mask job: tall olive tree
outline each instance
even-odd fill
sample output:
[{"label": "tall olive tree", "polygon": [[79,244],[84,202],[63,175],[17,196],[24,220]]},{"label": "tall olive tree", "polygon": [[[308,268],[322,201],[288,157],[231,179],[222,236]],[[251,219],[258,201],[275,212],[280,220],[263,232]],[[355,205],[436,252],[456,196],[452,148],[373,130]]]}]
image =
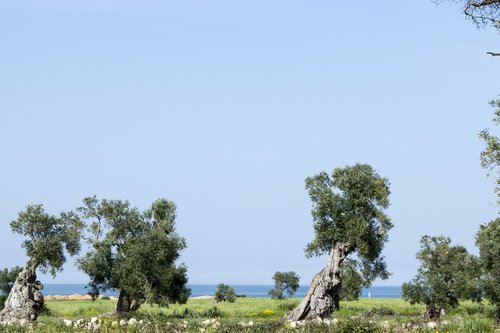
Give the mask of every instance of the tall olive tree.
[{"label": "tall olive tree", "polygon": [[66,254],[75,255],[80,251],[80,231],[82,227],[82,223],[76,214],[71,212],[61,213],[57,216],[46,213],[42,205],[28,205],[26,210],[19,213],[18,218],[9,224],[14,232],[26,237],[22,245],[26,250],[28,261],[15,280],[5,304],[5,308],[0,313],[0,321],[35,320],[44,303],[42,292],[43,285],[37,279],[36,273],[37,269],[44,273],[48,272],[54,277],[66,261]]},{"label": "tall olive tree", "polygon": [[344,262],[349,255],[360,262],[361,273],[368,286],[376,277],[387,278],[388,274],[385,263],[381,255],[384,245],[388,238],[388,231],[393,227],[390,219],[384,212],[389,205],[389,182],[374,171],[372,167],[366,164],[355,164],[357,165],[334,169],[331,176],[323,172],[306,179],[306,188],[313,203],[312,214],[314,225],[315,238],[308,244],[305,251],[308,257],[328,254],[328,261],[326,267],[313,278],[309,290],[297,308],[285,315],[285,320],[292,321],[326,318],[338,307],[342,282],[342,270]]},{"label": "tall olive tree", "polygon": [[110,289],[115,289],[119,291],[119,297],[115,313],[135,311],[146,301],[165,306],[173,302],[185,303],[191,291],[186,287],[187,281],[186,266],[174,264],[180,255],[180,251],[186,247],[185,240],[177,234],[175,229],[176,205],[171,201],[164,199],[159,199],[153,203],[149,209],[142,213],[136,208],[131,206],[128,201],[114,200],[99,200],[95,197],[88,197],[83,200],[84,205],[77,209],[87,226],[87,232],[85,237],[91,248],[87,254],[78,260],[78,267],[90,276],[90,294],[96,295]]}]

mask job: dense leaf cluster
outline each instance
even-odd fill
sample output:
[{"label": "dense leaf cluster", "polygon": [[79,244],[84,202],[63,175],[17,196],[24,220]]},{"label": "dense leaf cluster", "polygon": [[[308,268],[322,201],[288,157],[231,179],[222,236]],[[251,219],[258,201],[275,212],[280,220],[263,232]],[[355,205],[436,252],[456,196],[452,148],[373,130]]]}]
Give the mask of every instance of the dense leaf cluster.
[{"label": "dense leaf cluster", "polygon": [[57,216],[46,213],[42,205],[28,205],[25,211],[20,212],[17,219],[10,223],[12,230],[26,238],[23,245],[29,258],[28,265],[34,268],[39,268],[43,272],[50,272],[54,277],[57,271],[61,270],[63,265],[66,261],[66,256],[65,251],[71,255],[75,255],[79,252],[81,247],[80,236],[83,223],[75,213],[71,212],[62,212]]}]

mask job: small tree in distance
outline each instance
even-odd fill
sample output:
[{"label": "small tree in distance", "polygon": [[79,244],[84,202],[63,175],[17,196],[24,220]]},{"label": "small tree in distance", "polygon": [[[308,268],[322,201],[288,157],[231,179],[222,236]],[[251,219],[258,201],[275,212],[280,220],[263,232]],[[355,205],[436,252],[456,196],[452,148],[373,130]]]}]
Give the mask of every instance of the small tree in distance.
[{"label": "small tree in distance", "polygon": [[360,296],[363,283],[363,279],[361,275],[358,271],[359,270],[357,261],[352,260],[348,259],[344,262],[344,266],[341,273],[342,279],[342,284],[340,292],[340,299],[347,301],[353,301],[358,300]]},{"label": "small tree in distance", "polygon": [[268,292],[269,296],[273,299],[283,300],[287,297],[292,297],[295,293],[299,287],[299,282],[300,278],[297,273],[292,271],[286,272],[280,272],[278,271],[274,274],[273,279],[275,282],[275,287]]},{"label": "small tree in distance", "polygon": [[222,283],[217,286],[217,287],[215,291],[214,298],[214,302],[218,302],[217,303],[226,301],[229,302],[235,302],[236,298],[236,294],[234,289],[228,285]]}]

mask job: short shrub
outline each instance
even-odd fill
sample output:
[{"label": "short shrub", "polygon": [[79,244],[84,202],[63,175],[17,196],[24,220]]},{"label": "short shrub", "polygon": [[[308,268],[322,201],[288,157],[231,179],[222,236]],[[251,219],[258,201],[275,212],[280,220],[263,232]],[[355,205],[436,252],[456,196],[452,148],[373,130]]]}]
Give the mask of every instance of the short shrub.
[{"label": "short shrub", "polygon": [[277,306],[278,310],[283,311],[290,311],[294,309],[297,305],[297,303],[295,302],[282,302]]},{"label": "short shrub", "polygon": [[333,332],[337,333],[382,333],[383,331],[382,327],[377,323],[366,320],[360,319],[349,319],[347,320],[341,321],[339,325],[338,324],[338,329]]},{"label": "short shrub", "polygon": [[373,308],[363,312],[361,316],[371,318],[375,317],[392,316],[396,315],[395,314],[395,312],[391,309],[387,307],[382,306],[382,307]]}]

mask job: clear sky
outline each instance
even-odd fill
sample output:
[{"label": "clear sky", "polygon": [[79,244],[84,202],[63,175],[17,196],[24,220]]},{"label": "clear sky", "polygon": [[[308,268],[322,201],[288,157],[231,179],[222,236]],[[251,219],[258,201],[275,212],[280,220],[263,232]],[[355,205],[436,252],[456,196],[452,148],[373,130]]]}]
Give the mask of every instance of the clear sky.
[{"label": "clear sky", "polygon": [[[190,283],[271,284],[274,271],[295,270],[305,285],[325,264],[326,258],[305,259],[303,249],[312,238],[311,204],[303,185],[305,177],[357,162],[368,163],[391,182],[391,206],[388,212],[395,224],[384,252],[392,277],[376,285],[398,285],[414,276],[418,264],[415,257],[422,234],[445,235],[475,253],[474,237],[479,225],[497,216],[492,181],[487,179],[477,160],[483,145],[476,134],[485,127],[491,127],[492,109],[487,102],[499,95],[500,59],[484,55],[486,51],[500,51],[499,34],[492,29],[479,30],[461,14],[458,6],[445,4],[437,7],[428,0],[360,2],[337,1],[251,0],[114,1],[108,0],[64,1],[5,0],[0,3],[0,268],[25,264],[21,238],[11,233],[9,224],[28,203],[43,203],[50,214],[73,209],[87,196],[128,200],[143,210],[158,197],[166,197],[178,203],[178,231],[189,243],[180,260],[188,265]],[[88,278],[69,261],[55,280],[42,276],[44,283],[84,283]]]}]

